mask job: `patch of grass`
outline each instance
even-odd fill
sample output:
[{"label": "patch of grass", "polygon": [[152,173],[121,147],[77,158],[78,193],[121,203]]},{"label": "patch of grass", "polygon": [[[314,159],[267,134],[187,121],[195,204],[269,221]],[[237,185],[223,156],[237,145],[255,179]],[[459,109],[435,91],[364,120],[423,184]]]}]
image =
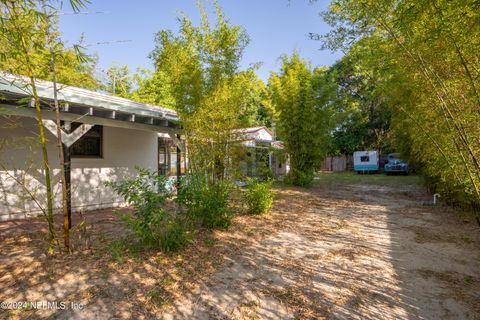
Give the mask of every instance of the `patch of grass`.
[{"label": "patch of grass", "polygon": [[125,259],[125,252],[126,248],[125,244],[123,240],[115,240],[110,243],[109,249],[111,256],[113,260],[118,262],[123,263]]},{"label": "patch of grass", "polygon": [[204,245],[208,248],[212,248],[215,244],[216,243],[216,239],[214,238],[207,238],[203,239],[203,241]]},{"label": "patch of grass", "polygon": [[156,262],[159,264],[162,264],[165,260],[165,256],[161,255],[156,258]]},{"label": "patch of grass", "polygon": [[329,186],[334,185],[357,184],[386,185],[384,186],[407,185],[417,185],[421,183],[421,178],[415,175],[403,176],[388,176],[382,173],[376,174],[367,174],[363,175],[352,172],[340,172],[336,173],[320,173],[315,177],[314,182],[314,186]]},{"label": "patch of grass", "polygon": [[248,236],[254,236],[255,234],[255,232],[253,231],[254,230],[248,227],[244,228],[243,227],[242,232],[243,232]]},{"label": "patch of grass", "polygon": [[472,284],[474,282],[474,278],[471,276],[465,276],[464,279],[465,283],[470,284]]},{"label": "patch of grass", "polygon": [[209,262],[211,258],[211,254],[207,253],[206,252],[202,258],[204,262]]},{"label": "patch of grass", "polygon": [[143,247],[140,245],[135,243],[133,244],[127,245],[127,249],[129,257],[130,257],[137,262],[140,262],[142,257],[141,252],[142,254]]},{"label": "patch of grass", "polygon": [[174,279],[170,276],[168,275],[166,276],[160,280],[160,284],[163,286],[168,286],[174,283]]},{"label": "patch of grass", "polygon": [[146,296],[151,303],[158,307],[161,307],[168,303],[165,290],[162,288],[158,288],[158,289],[147,291]]},{"label": "patch of grass", "polygon": [[99,234],[98,238],[100,242],[104,242],[107,241],[107,234],[106,236],[105,232],[101,231]]},{"label": "patch of grass", "polygon": [[178,267],[182,267],[185,261],[183,256],[180,254],[178,254],[175,259],[175,265]]},{"label": "patch of grass", "polygon": [[143,248],[140,244],[136,243],[131,243],[125,239],[118,239],[111,242],[109,246],[109,251],[113,260],[123,264],[127,258],[131,258],[137,262],[141,261],[141,256]]}]

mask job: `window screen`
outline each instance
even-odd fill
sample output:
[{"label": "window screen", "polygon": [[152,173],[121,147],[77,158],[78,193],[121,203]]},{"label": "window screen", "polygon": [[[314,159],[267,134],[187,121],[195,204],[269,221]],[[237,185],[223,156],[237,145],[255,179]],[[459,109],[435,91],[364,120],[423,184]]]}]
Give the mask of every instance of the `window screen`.
[{"label": "window screen", "polygon": [[[99,125],[96,125],[88,131],[78,140],[71,146],[71,155],[74,157],[81,157],[100,158],[102,157],[103,139],[103,127]],[[72,123],[72,130],[75,130],[80,124],[76,123]]]}]

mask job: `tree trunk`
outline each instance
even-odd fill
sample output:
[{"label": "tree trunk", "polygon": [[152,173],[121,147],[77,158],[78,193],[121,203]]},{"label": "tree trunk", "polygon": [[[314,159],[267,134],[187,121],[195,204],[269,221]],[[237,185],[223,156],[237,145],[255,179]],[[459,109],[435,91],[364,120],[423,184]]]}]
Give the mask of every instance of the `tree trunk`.
[{"label": "tree trunk", "polygon": [[61,174],[62,196],[63,218],[63,229],[64,249],[68,254],[70,250],[69,231],[71,224],[70,218],[71,214],[69,206],[68,191],[69,186],[67,185],[65,168],[64,153],[64,146],[62,140],[62,134],[59,105],[57,94],[57,88],[55,68],[55,56],[53,50],[51,49],[50,69],[51,69],[52,78],[54,93],[54,103],[56,118],[57,144],[58,149],[59,159]]},{"label": "tree trunk", "polygon": [[48,155],[45,133],[42,120],[41,109],[40,103],[36,88],[34,77],[30,74],[30,82],[31,84],[35,107],[37,114],[37,121],[39,129],[39,135],[41,144],[43,160],[43,164],[45,172],[45,182],[47,198],[47,212],[48,234],[49,245],[48,246],[48,252],[53,254],[55,239],[55,234],[53,214],[53,196],[49,162]]}]

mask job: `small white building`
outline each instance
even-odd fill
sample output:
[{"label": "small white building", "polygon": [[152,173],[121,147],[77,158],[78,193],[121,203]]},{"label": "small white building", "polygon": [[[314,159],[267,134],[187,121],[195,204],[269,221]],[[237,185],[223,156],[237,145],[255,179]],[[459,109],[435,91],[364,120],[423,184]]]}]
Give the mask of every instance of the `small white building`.
[{"label": "small white building", "polygon": [[[73,212],[120,206],[125,202],[104,184],[107,182],[118,181],[124,177],[135,173],[135,165],[176,175],[183,158],[178,137],[179,129],[179,120],[175,111],[157,106],[153,106],[70,86],[59,85],[58,96],[61,108],[62,132],[62,141],[64,145],[67,176],[70,180],[71,201],[70,206]],[[7,74],[0,74],[0,221],[38,215],[42,212],[38,205],[46,207],[45,172],[42,163],[42,156],[38,136],[37,113],[30,100],[32,95],[28,79]],[[56,206],[61,205],[60,171],[57,145],[55,115],[53,107],[53,83],[46,81],[37,81],[36,85],[42,104],[42,116],[48,142],[48,152],[53,180],[53,188]],[[169,138],[170,144],[164,145],[165,137]],[[32,200],[31,194],[35,197],[38,204]]]},{"label": "small white building", "polygon": [[247,147],[247,159],[245,159],[244,172],[249,176],[257,176],[260,167],[269,168],[275,176],[281,176],[286,175],[289,171],[289,161],[288,156],[284,150],[284,147],[281,141],[276,140],[272,131],[263,125],[258,127],[244,128],[234,130],[238,140],[242,141],[242,144]]}]

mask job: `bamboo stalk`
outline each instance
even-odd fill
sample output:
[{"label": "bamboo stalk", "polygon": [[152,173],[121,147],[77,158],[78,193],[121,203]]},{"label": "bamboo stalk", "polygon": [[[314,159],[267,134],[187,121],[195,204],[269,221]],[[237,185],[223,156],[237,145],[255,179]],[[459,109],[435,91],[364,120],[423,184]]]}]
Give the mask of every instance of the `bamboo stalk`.
[{"label": "bamboo stalk", "polygon": [[[15,19],[13,19],[14,26],[18,32],[20,37],[21,49],[24,55],[30,81],[34,102],[35,109],[37,114],[37,121],[42,152],[43,164],[45,172],[45,181],[47,201],[47,212],[48,234],[49,243],[48,248],[48,253],[53,253],[54,249],[55,239],[56,238],[55,234],[53,214],[53,198],[51,178],[50,173],[50,169],[46,139],[42,118],[40,101],[37,92],[35,81],[34,73],[32,69],[32,62],[30,58],[30,53],[26,44],[26,41]],[[14,16],[18,17],[18,14],[15,2],[10,2],[12,12]]]}]

